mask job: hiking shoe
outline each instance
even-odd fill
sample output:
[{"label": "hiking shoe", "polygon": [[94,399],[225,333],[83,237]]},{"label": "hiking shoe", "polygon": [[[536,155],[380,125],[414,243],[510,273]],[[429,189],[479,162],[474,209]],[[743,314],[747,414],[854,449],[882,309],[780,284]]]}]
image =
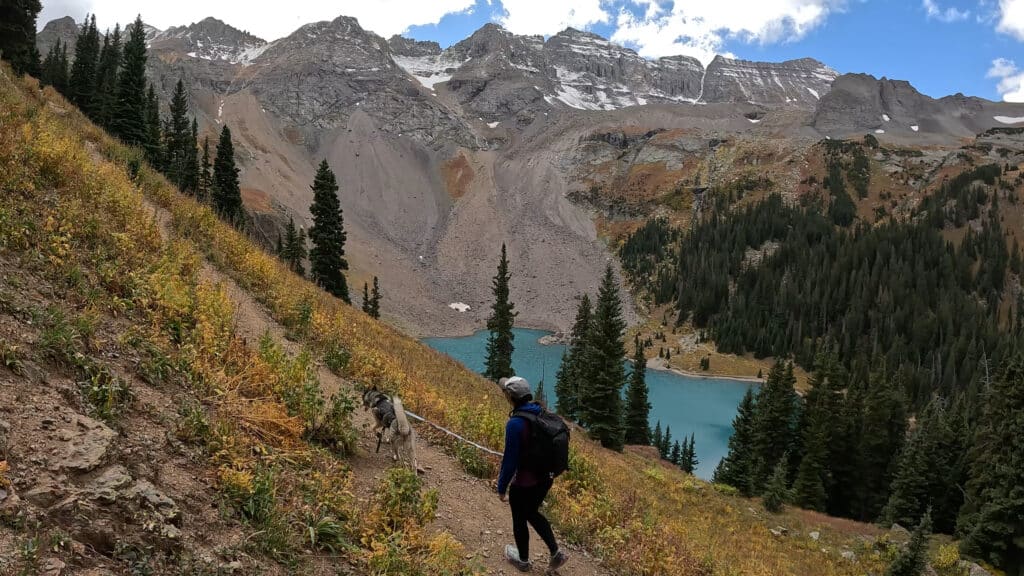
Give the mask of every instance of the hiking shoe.
[{"label": "hiking shoe", "polygon": [[510,544],[505,547],[505,556],[509,563],[511,564],[521,572],[529,572],[532,566],[530,562],[521,560],[516,546]]},{"label": "hiking shoe", "polygon": [[548,567],[550,571],[556,570],[564,565],[568,560],[569,558],[560,548],[556,553],[551,556]]}]

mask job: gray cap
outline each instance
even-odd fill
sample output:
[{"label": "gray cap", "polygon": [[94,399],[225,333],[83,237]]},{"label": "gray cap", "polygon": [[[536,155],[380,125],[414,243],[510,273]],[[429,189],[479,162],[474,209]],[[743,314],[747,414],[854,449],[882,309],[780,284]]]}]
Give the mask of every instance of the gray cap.
[{"label": "gray cap", "polygon": [[501,378],[498,382],[499,386],[506,395],[513,401],[518,401],[528,396],[532,396],[532,391],[529,384],[523,377],[516,376],[505,378]]}]

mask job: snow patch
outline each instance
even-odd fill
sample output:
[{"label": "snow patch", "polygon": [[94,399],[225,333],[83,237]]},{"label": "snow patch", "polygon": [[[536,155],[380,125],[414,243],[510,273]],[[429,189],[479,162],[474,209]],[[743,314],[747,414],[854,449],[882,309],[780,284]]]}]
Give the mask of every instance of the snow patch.
[{"label": "snow patch", "polygon": [[885,132],[885,130],[883,129],[876,129],[875,132],[877,134],[884,134]]},{"label": "snow patch", "polygon": [[882,114],[882,120],[886,122],[888,122],[890,121],[890,117],[886,114]]},{"label": "snow patch", "polygon": [[501,123],[499,122],[490,122],[486,125],[490,128],[495,128]]},{"label": "snow patch", "polygon": [[471,310],[470,306],[464,303],[460,302],[449,303],[448,307],[461,313]]},{"label": "snow patch", "polygon": [[433,90],[436,84],[446,82],[450,80],[454,71],[469,61],[460,61],[452,59],[443,54],[437,55],[416,57],[392,56],[393,61],[426,88]]},{"label": "snow patch", "polygon": [[814,89],[809,87],[807,87],[807,89],[816,99],[820,99],[819,93]]},{"label": "snow patch", "polygon": [[910,127],[912,131],[917,132],[919,131],[919,126],[917,125],[911,125]]},{"label": "snow patch", "polygon": [[1011,124],[1024,123],[1024,117],[993,116],[993,119],[998,122],[1005,124]]},{"label": "snow patch", "polygon": [[756,124],[762,121],[760,120],[762,119],[757,119],[747,118],[747,120],[751,123]]}]

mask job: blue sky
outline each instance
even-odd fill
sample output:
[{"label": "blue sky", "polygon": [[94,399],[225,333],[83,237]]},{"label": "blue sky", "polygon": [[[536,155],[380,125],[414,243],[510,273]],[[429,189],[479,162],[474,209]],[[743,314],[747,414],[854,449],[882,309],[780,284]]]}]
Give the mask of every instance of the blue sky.
[{"label": "blue sky", "polygon": [[45,0],[38,24],[69,14],[81,21],[86,12],[96,13],[100,29],[132,21],[141,8],[144,21],[160,28],[191,23],[211,15],[270,41],[285,36],[303,24],[344,15],[356,17],[363,27],[386,37],[399,33],[447,46],[464,38],[488,22],[497,22],[514,33],[552,35],[569,25],[592,31],[637,50],[645,58],[685,53],[708,63],[715,53],[756,60],[776,61],[807,56],[816,58],[840,72],[858,72],[907,80],[924,93],[936,97],[960,92],[996,100],[1024,101],[1024,0],[330,0],[291,0],[285,3],[264,3],[255,11],[250,0],[185,0],[140,3],[135,0]]}]

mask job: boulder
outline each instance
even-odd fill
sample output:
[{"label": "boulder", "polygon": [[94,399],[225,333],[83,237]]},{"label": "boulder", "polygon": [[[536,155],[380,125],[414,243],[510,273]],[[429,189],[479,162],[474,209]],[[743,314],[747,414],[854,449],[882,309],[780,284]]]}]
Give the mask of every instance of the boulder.
[{"label": "boulder", "polygon": [[818,531],[810,531],[809,536],[812,540],[817,541],[819,540],[820,536],[820,532]]},{"label": "boulder", "polygon": [[111,443],[117,434],[103,423],[82,415],[75,415],[70,425],[61,430],[60,439],[68,438],[63,443],[60,460],[55,464],[58,469],[81,473],[88,472],[95,469],[103,462]]},{"label": "boulder", "polygon": [[991,572],[972,562],[962,560],[959,564],[960,567],[966,569],[968,576],[992,576]]},{"label": "boulder", "polygon": [[90,497],[104,503],[111,504],[117,501],[120,491],[132,482],[132,478],[129,474],[126,468],[120,465],[116,465],[107,468],[94,480],[90,483],[89,487]]},{"label": "boulder", "polygon": [[40,565],[38,573],[41,576],[59,576],[64,573],[66,566],[64,562],[56,558],[48,558]]}]

